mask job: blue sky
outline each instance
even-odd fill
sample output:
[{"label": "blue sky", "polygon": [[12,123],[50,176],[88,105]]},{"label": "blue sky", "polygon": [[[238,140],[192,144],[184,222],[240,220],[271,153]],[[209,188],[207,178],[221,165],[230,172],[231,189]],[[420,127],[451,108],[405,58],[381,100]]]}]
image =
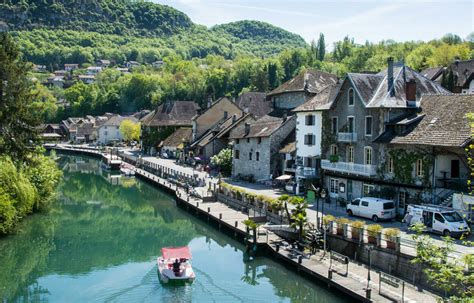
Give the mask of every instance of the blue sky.
[{"label": "blue sky", "polygon": [[393,39],[397,41],[420,40],[428,40],[440,37],[449,32],[455,33],[464,38],[474,29],[473,17],[474,13],[474,1],[470,0],[437,1],[423,0],[397,0],[393,1],[383,0],[293,0],[165,0],[154,0],[154,2],[170,5],[185,13],[196,23],[208,26],[245,19],[265,21],[300,35],[308,42],[318,37],[320,32],[324,33],[328,46],[347,35],[355,38],[356,43],[363,43],[367,40],[374,42],[386,39]]}]

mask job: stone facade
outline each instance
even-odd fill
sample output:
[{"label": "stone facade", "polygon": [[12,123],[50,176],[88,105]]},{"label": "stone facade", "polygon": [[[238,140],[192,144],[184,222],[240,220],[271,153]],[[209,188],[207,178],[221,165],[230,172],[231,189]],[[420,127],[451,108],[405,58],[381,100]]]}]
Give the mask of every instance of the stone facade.
[{"label": "stone facade", "polygon": [[274,108],[291,110],[299,106],[307,101],[312,95],[308,94],[303,91],[298,91],[300,92],[292,92],[284,93],[272,96],[271,100],[274,107]]}]

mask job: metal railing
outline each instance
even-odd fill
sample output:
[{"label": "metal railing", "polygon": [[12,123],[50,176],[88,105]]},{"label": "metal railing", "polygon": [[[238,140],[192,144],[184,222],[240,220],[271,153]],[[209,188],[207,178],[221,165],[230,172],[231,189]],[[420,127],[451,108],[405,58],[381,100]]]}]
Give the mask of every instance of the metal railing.
[{"label": "metal railing", "polygon": [[331,162],[328,160],[322,160],[321,165],[322,169],[333,171],[362,175],[367,176],[372,176],[376,175],[376,165],[369,165],[359,164],[347,162]]},{"label": "metal railing", "polygon": [[337,138],[338,138],[338,142],[356,142],[357,140],[357,133],[345,132],[339,132]]}]

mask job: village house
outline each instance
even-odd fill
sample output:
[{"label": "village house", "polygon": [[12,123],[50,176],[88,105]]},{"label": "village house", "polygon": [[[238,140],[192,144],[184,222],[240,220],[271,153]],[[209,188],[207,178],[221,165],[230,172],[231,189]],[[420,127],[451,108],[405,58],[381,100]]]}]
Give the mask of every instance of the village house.
[{"label": "village house", "polygon": [[51,142],[62,141],[65,139],[65,135],[59,124],[46,124],[40,126],[39,130],[41,134],[41,138],[46,142]]},{"label": "village house", "polygon": [[192,135],[192,128],[188,127],[180,127],[164,140],[159,144],[160,151],[161,155],[170,158],[174,158],[179,159],[185,161],[185,156],[184,152],[187,145],[191,141]]},{"label": "village house", "polygon": [[105,145],[112,142],[120,142],[123,140],[123,136],[120,131],[120,127],[121,123],[125,120],[130,120],[135,123],[139,122],[135,117],[131,116],[114,115],[106,121],[97,127],[97,142],[101,144]]},{"label": "village house", "polygon": [[100,67],[105,68],[109,67],[111,65],[111,61],[110,60],[100,59],[102,60],[97,60],[96,64]]},{"label": "village house", "polygon": [[126,62],[125,66],[130,70],[136,67],[140,66],[140,63],[136,61],[130,61]]},{"label": "village house", "polygon": [[181,127],[192,127],[191,119],[197,115],[199,107],[194,101],[167,101],[151,112],[140,120],[142,129],[141,134],[142,145],[146,153],[154,155],[156,153],[159,143],[173,133],[177,129]]},{"label": "village house", "polygon": [[164,65],[164,61],[162,60],[156,60],[158,61],[154,61],[152,64],[153,67],[156,68],[160,68]]},{"label": "village house", "polygon": [[397,201],[399,213],[403,214],[406,209],[408,202],[425,202],[447,206],[453,206],[453,196],[459,192],[467,192],[467,183],[469,172],[465,149],[472,142],[471,129],[466,113],[474,109],[474,95],[425,95],[421,97],[420,108],[415,114],[402,119],[397,119],[386,124],[385,131],[373,141],[381,145],[380,165],[378,174],[383,182],[389,182],[390,186],[380,185],[378,187],[392,189],[384,192]]},{"label": "village house", "polygon": [[78,76],[78,80],[86,84],[91,84],[95,82],[95,75],[91,74],[87,74],[89,75],[80,75]]},{"label": "village house", "polygon": [[429,79],[441,84],[445,88],[454,93],[470,94],[474,94],[474,60],[467,60],[463,61],[456,59],[453,63],[446,67],[440,67],[428,68],[422,71],[421,74]]},{"label": "village house", "polygon": [[[404,123],[406,118],[418,111],[421,97],[426,94],[444,94],[449,93],[437,83],[429,80],[403,64],[394,64],[393,59],[389,57],[387,69],[377,74],[348,73],[336,95],[322,114],[321,156],[321,165],[324,175],[324,185],[329,189],[329,193],[332,198],[338,198],[350,201],[355,197],[374,195],[386,182],[378,176],[380,168],[379,164],[383,162],[384,146],[375,142],[376,138],[384,133],[388,125],[397,121]],[[417,187],[417,184],[406,184],[407,187]]]},{"label": "village house", "polygon": [[252,114],[253,117],[257,119],[264,116],[272,111],[272,102],[266,99],[266,94],[262,92],[245,92],[239,95],[235,101],[235,104],[246,112]]},{"label": "village house", "polygon": [[95,75],[101,72],[103,68],[104,67],[98,66],[88,66],[86,70],[86,74],[91,75]]},{"label": "village house", "polygon": [[64,67],[65,71],[70,72],[74,70],[79,68],[79,64],[64,64]]},{"label": "village house", "polygon": [[[234,158],[233,163],[234,167],[233,176],[255,176],[255,179],[267,179],[270,177],[276,177],[282,173],[295,175],[294,161],[295,151],[279,153],[286,146],[296,146],[295,138],[296,118],[290,116],[294,115],[293,109],[303,104],[308,100],[322,92],[329,86],[336,84],[338,80],[336,76],[328,73],[310,69],[302,72],[292,79],[284,83],[272,91],[267,96],[267,101],[271,105],[263,104],[264,108],[270,107],[273,111],[263,116],[254,122],[248,125],[248,130],[251,137],[243,131],[239,133],[231,133],[231,138],[235,140],[233,145],[234,153]],[[258,154],[259,162],[266,163],[263,170],[260,165],[254,165],[253,159],[247,166],[244,161],[251,152],[252,156],[258,147]],[[263,142],[271,148],[265,152],[261,151],[262,147],[259,142]],[[242,159],[236,157],[236,153],[244,155]],[[281,123],[284,119],[285,123]]]}]

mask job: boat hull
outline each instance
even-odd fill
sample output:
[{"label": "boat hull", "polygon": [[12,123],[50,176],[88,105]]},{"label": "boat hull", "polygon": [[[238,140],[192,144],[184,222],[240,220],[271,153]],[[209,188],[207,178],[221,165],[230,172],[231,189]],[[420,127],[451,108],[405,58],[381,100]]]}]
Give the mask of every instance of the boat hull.
[{"label": "boat hull", "polygon": [[169,265],[173,262],[169,260],[165,260],[160,257],[157,261],[158,268],[158,272],[160,279],[164,283],[187,283],[185,282],[192,283],[195,279],[195,275],[190,263],[186,262],[182,264],[177,276]]}]

